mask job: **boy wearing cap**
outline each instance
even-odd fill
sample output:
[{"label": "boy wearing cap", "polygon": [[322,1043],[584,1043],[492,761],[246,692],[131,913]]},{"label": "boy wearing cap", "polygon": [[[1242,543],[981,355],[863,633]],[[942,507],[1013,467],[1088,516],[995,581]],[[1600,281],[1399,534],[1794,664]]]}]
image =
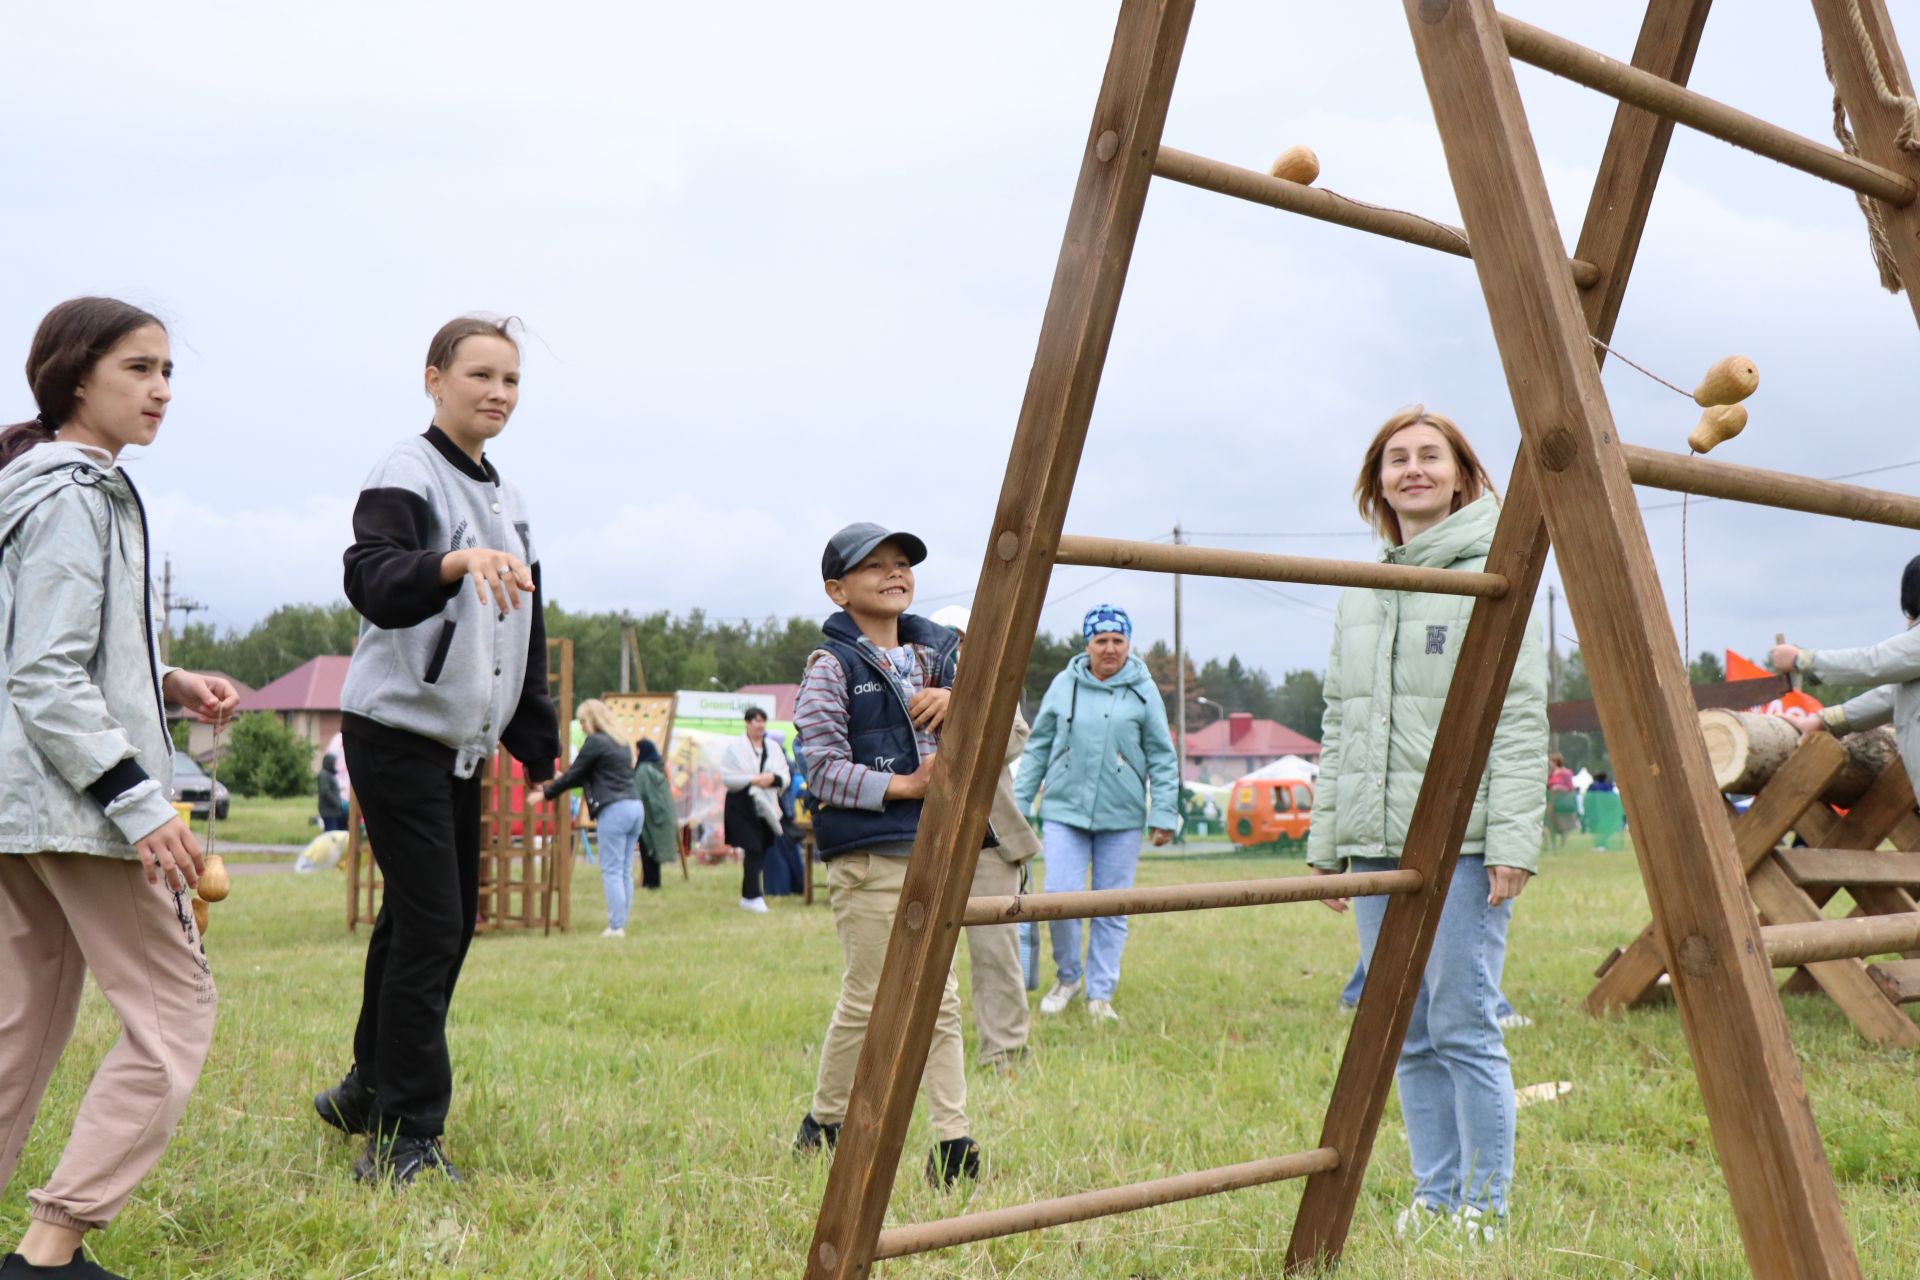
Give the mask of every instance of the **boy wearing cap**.
[{"label": "boy wearing cap", "polygon": [[[837,1004],[824,1039],[813,1100],[794,1143],[798,1151],[834,1146],[844,1117],[950,696],[958,639],[953,632],[911,613],[915,566],[928,554],[920,538],[863,522],[839,530],[828,543],[822,564],[825,591],[839,610],[824,623],[821,646],[810,656],[793,718],[808,765],[816,844],[828,865],[829,897],[846,964]],[[957,982],[950,968],[922,1080],[937,1139],[925,1171],[936,1186],[978,1176],[981,1159],[965,1113],[966,1089]]]}]

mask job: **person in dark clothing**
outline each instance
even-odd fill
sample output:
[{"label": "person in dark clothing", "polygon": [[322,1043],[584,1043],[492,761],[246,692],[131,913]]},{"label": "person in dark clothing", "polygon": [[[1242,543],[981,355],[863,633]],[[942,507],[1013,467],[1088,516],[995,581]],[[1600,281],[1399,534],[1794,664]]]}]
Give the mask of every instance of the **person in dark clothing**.
[{"label": "person in dark clothing", "polygon": [[336,757],[330,753],[323,756],[316,780],[318,813],[324,832],[345,830],[347,825],[347,811],[342,797],[336,772]]},{"label": "person in dark clothing", "polygon": [[602,938],[623,938],[632,899],[632,858],[645,818],[645,808],[634,786],[632,757],[623,743],[611,709],[599,699],[588,699],[577,706],[575,716],[588,735],[569,769],[560,776],[536,790],[542,799],[552,800],[575,786],[583,787],[588,808],[597,825],[601,873],[609,918]]},{"label": "person in dark clothing", "polygon": [[657,891],[661,886],[661,867],[678,859],[678,819],[662,758],[656,745],[650,739],[641,739],[635,745],[636,764],[633,775],[634,784],[645,810],[641,844],[642,888]]},{"label": "person in dark clothing", "polygon": [[501,744],[522,763],[530,783],[551,778],[560,747],[556,712],[548,690],[540,573],[527,511],[516,487],[503,482],[483,450],[504,428],[519,395],[520,351],[506,322],[467,316],[444,325],[430,344],[424,381],[436,407],[430,429],[397,445],[374,469],[359,496],[353,518],[355,540],[344,555],[344,592],[364,619],[341,696],[343,746],[373,854],[386,888],[370,938],[361,1007],[353,1042],[354,1064],[340,1084],[313,1099],[320,1118],[342,1131],[370,1137],[353,1173],[361,1180],[405,1184],[434,1168],[459,1181],[440,1144],[452,1098],[452,1074],[445,1033],[447,1010],[476,925],[481,835],[481,768]]},{"label": "person in dark clothing", "polygon": [[779,745],[766,738],[766,711],[750,706],[744,714],[745,734],[728,746],[722,762],[722,780],[728,789],[723,812],[727,844],[743,850],[743,884],[740,908],[762,914],[769,910],[762,892],[761,874],[769,845],[782,829],[779,796],[786,786],[790,771]]}]

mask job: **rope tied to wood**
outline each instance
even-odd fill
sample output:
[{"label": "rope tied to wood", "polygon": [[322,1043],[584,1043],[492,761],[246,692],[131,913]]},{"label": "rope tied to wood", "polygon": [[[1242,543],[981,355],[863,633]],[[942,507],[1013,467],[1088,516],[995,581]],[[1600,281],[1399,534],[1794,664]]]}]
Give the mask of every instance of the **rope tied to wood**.
[{"label": "rope tied to wood", "polygon": [[[1876,98],[1886,107],[1898,112],[1902,120],[1893,140],[1902,151],[1920,154],[1920,104],[1913,96],[1896,92],[1887,78],[1879,50],[1868,27],[1858,0],[1846,0],[1845,7],[1849,26],[1857,42]],[[1884,289],[1897,294],[1905,288],[1893,256],[1885,219],[1877,201],[1862,193],[1855,196],[1868,225],[1870,246]],[[1834,86],[1833,109],[1833,132],[1845,153],[1859,158],[1860,150],[1848,119],[1847,110],[1835,79],[1830,52],[1823,37],[1823,62],[1829,83]]]},{"label": "rope tied to wood", "polygon": [[[1682,494],[1681,540],[1683,603],[1683,644],[1682,657],[1690,678],[1691,668],[1690,637],[1690,576],[1687,540],[1688,536],[1688,494]],[[1622,354],[1596,335],[1588,334],[1593,344],[1651,380],[1683,397],[1691,403],[1695,400],[1692,394]]]}]

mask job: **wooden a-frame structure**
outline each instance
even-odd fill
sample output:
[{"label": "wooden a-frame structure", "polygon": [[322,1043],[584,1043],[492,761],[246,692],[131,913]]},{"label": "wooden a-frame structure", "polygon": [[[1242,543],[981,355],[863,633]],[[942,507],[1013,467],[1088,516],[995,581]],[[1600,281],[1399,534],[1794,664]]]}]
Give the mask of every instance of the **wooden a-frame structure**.
[{"label": "wooden a-frame structure", "polygon": [[[1651,0],[1630,66],[1497,14],[1491,0],[1402,0],[1464,218],[1464,232],[1161,146],[1161,131],[1195,0],[1123,0],[975,600],[967,651],[818,1223],[804,1265],[810,1280],[867,1277],[875,1261],[1297,1176],[1307,1179],[1286,1255],[1290,1269],[1335,1259],[1342,1249],[1453,868],[1551,538],[1636,835],[1635,845],[1712,1133],[1753,1274],[1764,1277],[1858,1277],[1860,1270],[1768,966],[1894,949],[1838,920],[1760,928],[1711,769],[1632,486],[1638,484],[1920,528],[1920,500],[1622,445],[1614,429],[1592,338],[1610,339],[1675,121],[1850,188],[1884,224],[1897,277],[1920,286],[1920,160],[1898,138],[1910,83],[1883,0],[1811,0],[1858,146],[1831,149],[1684,89],[1711,0]],[[1062,536],[1062,526],[1147,191],[1157,176],[1473,258],[1524,437],[1484,573],[1479,575]],[[1382,874],[968,901],[974,865],[1050,572],[1055,563],[1465,594],[1477,598],[1398,871]],[[882,1231],[945,977],[962,924],[1300,901],[1359,893],[1392,894],[1316,1147],[1302,1153]],[[1510,63],[1516,57],[1621,100],[1571,261],[1555,220]]]}]

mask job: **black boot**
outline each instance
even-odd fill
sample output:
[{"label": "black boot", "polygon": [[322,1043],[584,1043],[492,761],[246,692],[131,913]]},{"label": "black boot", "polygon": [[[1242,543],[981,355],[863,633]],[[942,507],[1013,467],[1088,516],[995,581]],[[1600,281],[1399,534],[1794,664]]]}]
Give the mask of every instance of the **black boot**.
[{"label": "black boot", "polygon": [[928,1183],[936,1188],[951,1187],[961,1176],[975,1181],[980,1177],[981,1164],[980,1149],[977,1143],[968,1136],[938,1142],[930,1154],[925,1173]]},{"label": "black boot", "polygon": [[378,1113],[374,1092],[361,1082],[356,1069],[348,1073],[339,1084],[316,1095],[314,1099],[315,1110],[323,1121],[349,1135],[368,1135],[375,1130]]},{"label": "black boot", "polygon": [[361,1182],[388,1182],[397,1187],[409,1185],[429,1170],[438,1169],[453,1184],[463,1183],[461,1175],[444,1154],[439,1137],[422,1138],[405,1135],[375,1135],[370,1139],[366,1150],[352,1167],[352,1177]]},{"label": "black boot", "polygon": [[71,1260],[67,1263],[48,1266],[36,1266],[29,1263],[19,1254],[10,1253],[0,1260],[0,1277],[4,1280],[47,1280],[125,1280],[85,1259],[83,1250],[76,1250]]},{"label": "black boot", "polygon": [[809,1112],[803,1119],[793,1145],[795,1152],[806,1153],[816,1151],[823,1146],[830,1151],[835,1148],[841,1125],[837,1123],[822,1125]]}]

